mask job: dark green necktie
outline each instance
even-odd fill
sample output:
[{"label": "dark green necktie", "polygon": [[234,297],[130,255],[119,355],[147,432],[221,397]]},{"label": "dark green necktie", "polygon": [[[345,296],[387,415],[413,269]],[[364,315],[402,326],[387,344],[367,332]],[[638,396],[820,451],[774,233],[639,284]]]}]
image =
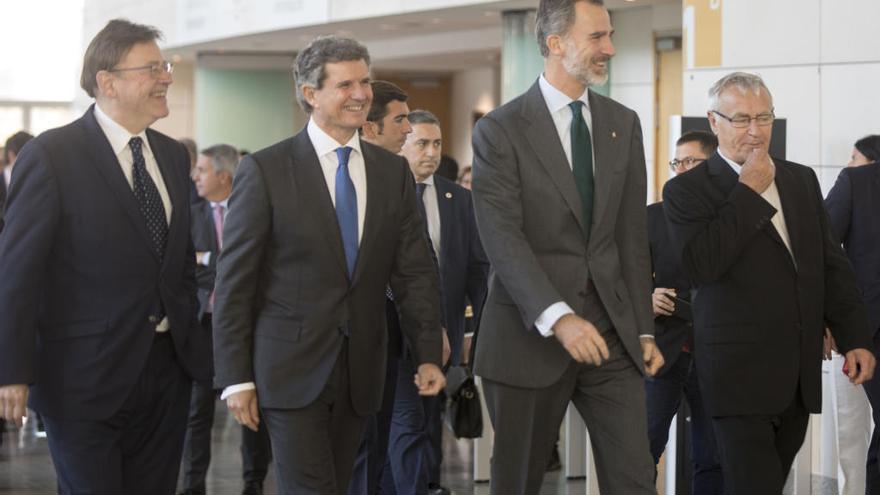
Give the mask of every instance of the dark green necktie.
[{"label": "dark green necktie", "polygon": [[589,237],[592,220],[594,186],[593,169],[593,158],[592,147],[589,129],[583,117],[582,110],[584,103],[578,99],[568,104],[572,111],[572,121],[570,129],[572,169],[575,180],[582,202],[585,231]]}]

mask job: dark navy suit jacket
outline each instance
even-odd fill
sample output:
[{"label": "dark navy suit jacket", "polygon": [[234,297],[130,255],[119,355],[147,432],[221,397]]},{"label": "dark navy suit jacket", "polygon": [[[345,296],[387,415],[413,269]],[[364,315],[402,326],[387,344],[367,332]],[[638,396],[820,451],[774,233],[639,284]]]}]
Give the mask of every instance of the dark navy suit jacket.
[{"label": "dark navy suit jacket", "polygon": [[216,274],[216,261],[220,251],[217,240],[211,203],[207,200],[191,204],[192,223],[191,228],[192,238],[195,252],[210,252],[209,265],[197,264],[195,270],[198,292],[198,301],[199,305],[198,316],[200,321],[207,308],[210,296],[214,289]]},{"label": "dark navy suit jacket", "polygon": [[854,268],[859,289],[867,308],[870,328],[873,335],[880,329],[880,161],[868,165],[843,169],[825,201],[833,231],[844,246],[847,255]]},{"label": "dark navy suit jacket", "polygon": [[0,384],[31,384],[30,407],[55,419],[101,420],[112,416],[129,396],[147,360],[161,314],[167,315],[178,360],[191,377],[205,380],[211,375],[209,334],[196,323],[195,255],[190,240],[190,216],[186,150],[173,139],[149,129],[146,134],[173,206],[164,256],[160,259],[151,244],[144,217],[108,141],[90,108],[83,117],[65,126],[45,132],[27,144],[18,157],[0,241],[0,360]]},{"label": "dark navy suit jacket", "polygon": [[450,365],[460,364],[465,324],[466,300],[469,300],[474,311],[474,321],[479,323],[479,315],[486,297],[489,262],[483,250],[476,227],[470,191],[445,178],[434,174],[434,181],[441,223],[440,276],[444,301],[445,320],[451,349]]}]

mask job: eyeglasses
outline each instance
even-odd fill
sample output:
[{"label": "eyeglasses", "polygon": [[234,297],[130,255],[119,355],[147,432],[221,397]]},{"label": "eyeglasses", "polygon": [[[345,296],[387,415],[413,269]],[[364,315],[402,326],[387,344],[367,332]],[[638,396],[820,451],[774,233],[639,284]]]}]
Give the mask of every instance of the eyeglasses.
[{"label": "eyeglasses", "polygon": [[151,78],[157,78],[164,74],[172,74],[174,66],[172,62],[168,61],[163,61],[156,63],[143,66],[128,68],[109,69],[107,72],[122,72],[144,70],[149,70]]},{"label": "eyeglasses", "polygon": [[674,172],[680,166],[684,166],[688,168],[692,167],[701,162],[707,158],[689,157],[691,156],[680,159],[674,159],[669,162],[670,167]]},{"label": "eyeglasses", "polygon": [[735,128],[746,128],[750,126],[752,119],[760,126],[765,126],[770,125],[775,121],[775,116],[772,110],[769,112],[760,114],[754,117],[748,116],[739,116],[732,118],[727,116],[716,110],[712,110],[710,111],[730,122],[731,126]]}]

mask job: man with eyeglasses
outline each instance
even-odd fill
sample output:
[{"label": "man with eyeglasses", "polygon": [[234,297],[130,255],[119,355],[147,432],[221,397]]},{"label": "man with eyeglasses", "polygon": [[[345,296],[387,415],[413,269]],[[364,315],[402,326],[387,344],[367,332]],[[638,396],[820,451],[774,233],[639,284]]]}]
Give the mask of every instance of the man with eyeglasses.
[{"label": "man with eyeglasses", "polygon": [[43,415],[60,494],[173,494],[179,469],[192,381],[212,377],[210,333],[196,322],[195,254],[190,239],[188,155],[180,143],[148,127],[168,113],[167,92],[172,81],[170,64],[164,60],[156,42],[162,34],[154,28],[113,19],[95,36],[85,52],[81,85],[96,100],[83,117],[66,126],[45,132],[27,143],[18,157],[0,242],[0,414],[20,425],[26,404]]},{"label": "man with eyeglasses", "polygon": [[[690,311],[691,287],[670,244],[662,201],[647,207],[648,234],[651,256],[654,289],[652,295],[656,343],[665,359],[665,364],[654,377],[647,377],[645,385],[647,403],[648,433],[651,452],[656,466],[666,446],[673,417],[679,412],[682,396],[687,400],[690,410],[691,434],[691,460],[693,468],[692,491],[694,495],[719,495],[723,493],[723,482],[711,422],[704,408],[695,366],[692,317]],[[677,176],[686,173],[715,153],[719,141],[712,133],[705,131],[691,131],[682,135],[676,142],[675,158],[670,163],[670,167]]]},{"label": "man with eyeglasses", "polygon": [[709,122],[720,143],[718,151],[694,169],[669,181],[664,190],[664,206],[673,247],[697,294],[692,301],[698,376],[705,405],[712,418],[726,488],[731,495],[780,494],[806,432],[810,413],[819,413],[821,406],[821,366],[823,331],[827,323],[849,365],[849,379],[857,385],[871,378],[875,367],[865,309],[857,290],[853,271],[831,230],[814,170],[768,155],[774,117],[771,93],[759,76],[738,72],[724,76],[710,88]]}]

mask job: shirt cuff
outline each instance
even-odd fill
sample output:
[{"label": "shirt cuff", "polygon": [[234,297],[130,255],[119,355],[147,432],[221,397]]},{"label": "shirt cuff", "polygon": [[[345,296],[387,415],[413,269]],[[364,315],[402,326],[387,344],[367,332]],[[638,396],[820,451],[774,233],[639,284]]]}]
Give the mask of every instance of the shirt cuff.
[{"label": "shirt cuff", "polygon": [[642,337],[653,339],[655,339],[655,336],[650,334],[643,334],[638,336],[640,337],[638,338],[644,338]]},{"label": "shirt cuff", "polygon": [[201,264],[204,266],[210,266],[210,260],[212,253],[210,252],[205,252],[203,255]]},{"label": "shirt cuff", "polygon": [[549,337],[553,335],[552,326],[563,316],[574,313],[574,311],[568,304],[563,301],[560,301],[550,306],[541,313],[535,322],[536,327],[543,337]]},{"label": "shirt cuff", "polygon": [[255,382],[246,382],[248,383],[243,383],[229,386],[224,389],[221,395],[220,399],[224,400],[228,397],[238,392],[249,390],[255,390]]}]

